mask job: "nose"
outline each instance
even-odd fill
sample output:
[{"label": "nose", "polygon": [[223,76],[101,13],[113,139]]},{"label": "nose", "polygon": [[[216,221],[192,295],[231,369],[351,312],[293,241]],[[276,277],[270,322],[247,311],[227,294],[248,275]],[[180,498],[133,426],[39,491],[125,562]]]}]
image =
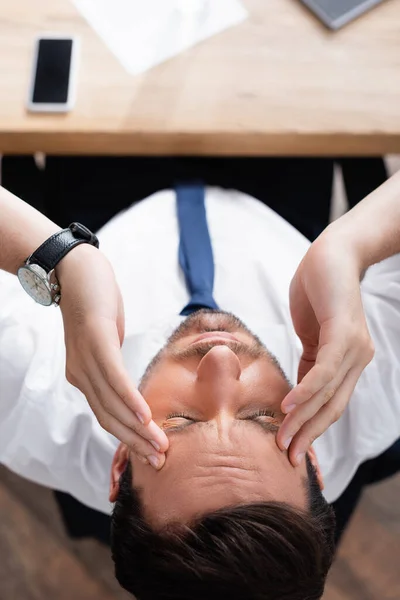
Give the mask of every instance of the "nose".
[{"label": "nose", "polygon": [[203,405],[208,408],[209,414],[212,414],[216,425],[215,431],[218,436],[219,444],[225,443],[229,446],[230,433],[232,420],[232,408],[235,404],[240,388],[238,384],[242,371],[240,362],[237,356],[228,346],[222,345],[218,345],[210,349],[200,362],[197,368],[197,378],[203,401]]},{"label": "nose", "polygon": [[228,380],[239,380],[242,372],[240,362],[237,356],[228,346],[222,345],[217,345],[207,352],[200,362],[197,368],[197,376],[200,381],[203,379],[215,379],[213,380],[227,383]]}]

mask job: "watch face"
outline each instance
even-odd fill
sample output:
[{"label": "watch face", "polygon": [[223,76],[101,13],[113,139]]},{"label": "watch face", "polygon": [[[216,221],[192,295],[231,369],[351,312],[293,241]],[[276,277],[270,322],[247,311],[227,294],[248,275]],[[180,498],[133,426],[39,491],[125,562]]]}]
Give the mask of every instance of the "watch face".
[{"label": "watch face", "polygon": [[[22,286],[29,295],[37,302],[43,305],[48,306],[52,304],[52,296],[45,279],[40,275],[27,266],[28,267],[21,267],[18,271],[18,277]],[[43,271],[44,275],[45,271]]]}]

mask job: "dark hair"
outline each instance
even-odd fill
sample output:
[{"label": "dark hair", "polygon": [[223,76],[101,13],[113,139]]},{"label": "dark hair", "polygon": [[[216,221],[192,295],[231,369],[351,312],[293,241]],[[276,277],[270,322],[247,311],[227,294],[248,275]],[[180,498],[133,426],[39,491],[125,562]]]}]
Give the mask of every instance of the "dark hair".
[{"label": "dark hair", "polygon": [[334,556],[333,532],[334,528],[333,512],[321,494],[313,467],[307,459],[309,511],[305,512],[279,502],[264,502],[225,508],[203,516],[188,526],[179,523],[169,524],[159,531],[154,530],[145,520],[139,491],[132,487],[132,476],[129,464],[121,478],[119,495],[112,515],[112,554],[115,565],[115,574],[120,584],[140,600],[285,600],[319,600],[323,593],[326,577]]}]

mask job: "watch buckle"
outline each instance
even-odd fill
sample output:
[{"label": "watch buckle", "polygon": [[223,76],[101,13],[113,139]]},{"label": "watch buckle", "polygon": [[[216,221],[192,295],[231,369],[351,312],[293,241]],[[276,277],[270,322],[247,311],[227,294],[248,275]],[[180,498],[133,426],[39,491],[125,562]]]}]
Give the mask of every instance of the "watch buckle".
[{"label": "watch buckle", "polygon": [[90,230],[80,223],[76,222],[72,222],[69,227],[70,231],[76,236],[89,242],[89,243],[97,248],[99,247],[99,242],[97,236],[90,231]]}]

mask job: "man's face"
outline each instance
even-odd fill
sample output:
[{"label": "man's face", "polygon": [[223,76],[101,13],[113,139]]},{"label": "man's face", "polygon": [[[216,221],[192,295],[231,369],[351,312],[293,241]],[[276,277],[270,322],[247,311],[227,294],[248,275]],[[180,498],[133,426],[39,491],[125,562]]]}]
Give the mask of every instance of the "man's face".
[{"label": "man's face", "polygon": [[165,464],[159,472],[142,463],[132,454],[133,484],[141,489],[142,502],[148,519],[157,527],[171,521],[189,522],[197,516],[227,506],[271,500],[281,501],[306,509],[307,497],[304,479],[307,475],[305,461],[298,467],[292,467],[286,452],[280,450],[275,441],[276,432],[284,418],[279,406],[291,387],[277,364],[258,339],[234,316],[226,313],[201,311],[187,318],[150,365],[142,382],[141,391],[151,409],[154,421],[165,431],[170,441]]}]

